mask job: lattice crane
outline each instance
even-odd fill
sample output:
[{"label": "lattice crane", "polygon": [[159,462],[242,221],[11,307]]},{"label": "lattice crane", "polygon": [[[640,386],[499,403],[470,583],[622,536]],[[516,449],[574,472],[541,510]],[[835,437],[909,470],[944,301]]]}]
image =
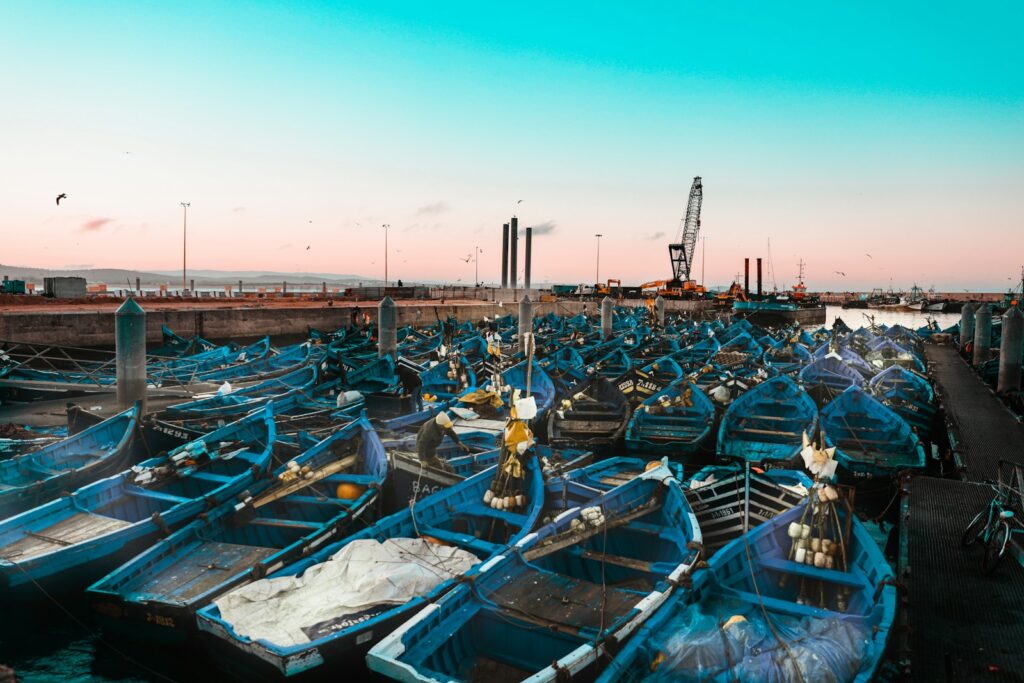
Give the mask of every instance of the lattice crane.
[{"label": "lattice crane", "polygon": [[700,227],[700,214],[702,202],[702,184],[700,176],[694,178],[690,191],[686,212],[680,224],[679,236],[676,242],[669,244],[669,250],[673,273],[673,278],[670,283],[671,288],[693,289],[693,284],[690,276],[694,258],[695,248]]}]

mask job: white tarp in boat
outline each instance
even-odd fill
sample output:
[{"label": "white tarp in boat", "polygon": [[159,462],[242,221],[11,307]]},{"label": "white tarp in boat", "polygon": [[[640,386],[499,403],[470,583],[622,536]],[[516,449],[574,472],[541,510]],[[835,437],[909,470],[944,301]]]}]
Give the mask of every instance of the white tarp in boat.
[{"label": "white tarp in boat", "polygon": [[236,589],[215,601],[223,619],[240,635],[254,639],[264,639],[284,647],[309,642],[311,633],[319,634],[329,622],[334,622],[326,630],[336,630],[346,625],[344,617],[365,613],[375,607],[403,604],[415,597],[424,595],[441,583],[466,571],[479,562],[475,555],[455,547],[438,545],[421,539],[395,538],[380,542],[372,539],[351,541],[327,561],[309,568],[299,577],[284,577],[260,580]]}]

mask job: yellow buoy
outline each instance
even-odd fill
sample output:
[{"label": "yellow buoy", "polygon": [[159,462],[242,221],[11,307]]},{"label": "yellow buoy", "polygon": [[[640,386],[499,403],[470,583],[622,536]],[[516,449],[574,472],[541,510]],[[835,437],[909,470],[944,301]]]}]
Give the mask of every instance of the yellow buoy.
[{"label": "yellow buoy", "polygon": [[356,500],[366,491],[366,487],[362,485],[348,482],[343,482],[336,487],[336,498],[343,500]]},{"label": "yellow buoy", "polygon": [[654,469],[658,467],[662,464],[661,461],[654,460],[656,461],[651,461],[647,463],[645,467],[645,471],[649,471]]}]

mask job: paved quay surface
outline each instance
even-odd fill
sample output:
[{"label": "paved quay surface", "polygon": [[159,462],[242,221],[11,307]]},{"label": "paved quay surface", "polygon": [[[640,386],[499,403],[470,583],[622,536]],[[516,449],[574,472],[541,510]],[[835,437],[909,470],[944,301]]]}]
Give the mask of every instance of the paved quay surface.
[{"label": "paved quay surface", "polygon": [[966,481],[920,476],[911,480],[902,528],[903,546],[898,574],[905,585],[906,641],[910,646],[911,678],[916,681],[1024,681],[1024,568],[1009,555],[991,576],[980,575],[981,546],[962,548],[961,537],[969,521],[992,499],[993,490],[982,482],[996,478],[999,458],[1024,460],[1024,428],[959,356],[954,346],[924,345],[929,370],[965,468]]}]

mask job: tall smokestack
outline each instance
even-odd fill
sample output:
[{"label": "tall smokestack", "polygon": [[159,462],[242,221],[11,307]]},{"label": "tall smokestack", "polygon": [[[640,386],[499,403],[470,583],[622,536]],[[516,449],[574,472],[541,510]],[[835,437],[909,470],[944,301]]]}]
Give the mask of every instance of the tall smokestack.
[{"label": "tall smokestack", "polygon": [[759,297],[763,295],[762,280],[762,258],[758,256],[757,261],[757,294]]},{"label": "tall smokestack", "polygon": [[510,230],[510,244],[511,248],[510,261],[510,273],[509,284],[514,290],[517,286],[518,280],[517,274],[518,262],[518,219],[514,215],[511,219]]},{"label": "tall smokestack", "polygon": [[502,269],[501,288],[507,288],[508,284],[509,245],[509,223],[504,223],[502,231]]},{"label": "tall smokestack", "polygon": [[526,290],[531,288],[532,233],[532,227],[527,227],[525,230],[525,245],[524,268],[524,286]]},{"label": "tall smokestack", "polygon": [[750,293],[750,277],[749,258],[744,258],[744,292],[748,297]]}]

